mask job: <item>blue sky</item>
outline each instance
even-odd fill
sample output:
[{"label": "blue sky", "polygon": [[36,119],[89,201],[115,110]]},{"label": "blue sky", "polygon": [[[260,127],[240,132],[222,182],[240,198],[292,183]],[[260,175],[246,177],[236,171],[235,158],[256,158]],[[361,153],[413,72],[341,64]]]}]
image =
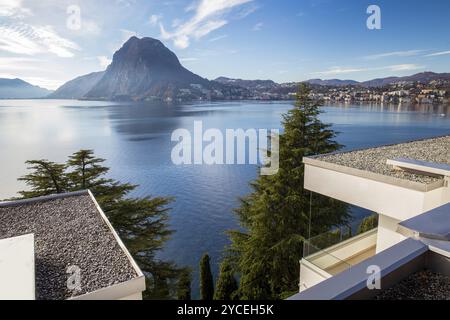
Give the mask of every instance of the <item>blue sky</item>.
[{"label": "blue sky", "polygon": [[[158,38],[177,54],[185,67],[202,76],[211,79],[222,76],[250,79],[272,79],[278,82],[298,81],[313,78],[332,78],[366,80],[379,77],[407,75],[423,71],[450,72],[450,1],[446,0],[370,0],[128,0],[0,0],[0,77],[18,77],[35,84],[54,89],[66,81],[83,74],[104,69],[110,61],[114,52],[132,35]],[[382,30],[369,30],[365,24],[369,16],[366,12],[369,5],[378,5],[381,10]],[[68,27],[74,4],[80,11],[81,23]]]}]

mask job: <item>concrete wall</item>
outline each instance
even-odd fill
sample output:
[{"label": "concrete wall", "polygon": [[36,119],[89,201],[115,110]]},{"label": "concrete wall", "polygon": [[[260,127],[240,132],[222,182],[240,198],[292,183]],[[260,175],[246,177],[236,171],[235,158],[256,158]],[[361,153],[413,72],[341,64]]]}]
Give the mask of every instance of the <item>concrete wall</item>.
[{"label": "concrete wall", "polygon": [[22,236],[0,240],[0,300],[35,300],[35,258],[34,235],[31,234]]},{"label": "concrete wall", "polygon": [[401,234],[397,232],[398,224],[402,221],[380,214],[379,217],[379,221],[377,241],[377,248],[376,252],[379,253],[397,244],[406,239],[406,237]]},{"label": "concrete wall", "polygon": [[302,292],[318,284],[331,277],[331,275],[327,273],[318,267],[312,264],[303,258],[300,264],[300,277],[299,292]]},{"label": "concrete wall", "polygon": [[430,191],[419,191],[413,188],[409,188],[375,180],[332,170],[309,165],[305,166],[305,188],[314,192],[328,196],[372,211],[377,212],[395,219],[403,221],[450,202],[450,194],[448,188],[443,187]]},{"label": "concrete wall", "polygon": [[[349,168],[323,162],[313,159],[305,159],[305,188],[309,190],[347,203],[380,213],[379,225],[376,242],[377,246],[376,252],[379,253],[401,242],[407,238],[398,232],[398,223],[404,221],[446,204],[450,202],[450,189],[447,183],[440,181],[427,185]],[[301,285],[310,287],[321,278],[311,274],[314,269],[308,266],[303,273],[301,267]],[[325,266],[328,262],[319,260],[314,263],[320,266]],[[324,255],[321,259],[326,259]],[[322,276],[322,281],[326,279]]]}]

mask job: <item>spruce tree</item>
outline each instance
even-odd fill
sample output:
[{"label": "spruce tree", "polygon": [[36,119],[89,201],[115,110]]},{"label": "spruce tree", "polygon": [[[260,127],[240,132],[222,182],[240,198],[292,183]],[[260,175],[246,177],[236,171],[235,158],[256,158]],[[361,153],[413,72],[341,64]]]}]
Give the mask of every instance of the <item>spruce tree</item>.
[{"label": "spruce tree", "polygon": [[229,261],[226,260],[221,263],[220,273],[216,285],[214,296],[215,300],[225,301],[229,301],[234,300],[236,292],[238,289],[238,285],[234,275],[232,267]]},{"label": "spruce tree", "polygon": [[177,292],[177,296],[178,300],[189,301],[191,300],[191,275],[190,270],[186,269],[181,272],[180,277],[178,283]]},{"label": "spruce tree", "polygon": [[208,254],[206,254],[201,258],[200,265],[200,292],[201,300],[204,300],[209,301],[213,300],[214,295],[214,291],[213,276],[211,270],[210,262],[210,258]]},{"label": "spruce tree", "polygon": [[[312,99],[308,85],[300,85],[295,107],[283,116],[284,133],[280,135],[280,144],[279,149],[280,167],[277,174],[270,176],[261,176],[251,184],[254,192],[242,199],[240,208],[236,210],[243,231],[230,231],[231,242],[230,257],[234,262],[235,272],[240,274],[240,282],[239,295],[241,299],[259,300],[264,299],[281,299],[298,291],[299,271],[299,261],[302,257],[303,242],[310,234],[313,236],[327,231],[346,222],[349,216],[347,204],[319,195],[313,195],[304,188],[304,170],[303,157],[333,152],[342,148],[334,139],[336,134],[330,127],[319,120],[321,102]],[[310,212],[312,212],[311,225],[309,222]]]}]

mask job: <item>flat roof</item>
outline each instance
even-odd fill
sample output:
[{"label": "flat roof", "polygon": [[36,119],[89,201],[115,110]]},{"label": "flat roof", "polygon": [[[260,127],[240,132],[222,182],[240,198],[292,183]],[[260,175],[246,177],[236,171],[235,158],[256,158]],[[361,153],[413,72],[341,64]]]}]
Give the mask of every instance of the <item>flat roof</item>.
[{"label": "flat roof", "polygon": [[398,144],[360,150],[323,155],[313,157],[305,158],[305,163],[313,165],[328,164],[336,168],[340,167],[353,169],[375,175],[385,176],[391,178],[391,180],[405,180],[417,184],[443,186],[443,179],[437,176],[427,175],[395,169],[392,165],[388,165],[388,160],[403,158],[445,165],[450,165],[450,135],[441,137],[434,138]]},{"label": "flat roof", "polygon": [[[89,192],[87,191],[68,194],[46,197],[0,204],[0,239],[10,238],[27,234],[35,234],[35,257],[36,299],[51,300],[69,299],[132,280],[141,276],[140,271],[111,227]],[[79,267],[81,279],[81,290],[68,290],[67,282],[71,274],[67,272],[69,267]]]},{"label": "flat roof", "polygon": [[437,273],[432,272],[428,270],[424,270],[415,273],[388,289],[384,290],[374,298],[376,300],[450,300],[450,277]]},{"label": "flat roof", "polygon": [[0,240],[0,300],[35,300],[35,270],[34,247],[34,237],[33,234]]},{"label": "flat roof", "polygon": [[425,213],[417,216],[405,221],[400,222],[400,226],[419,233],[422,237],[440,240],[450,241],[450,203],[442,206]]}]

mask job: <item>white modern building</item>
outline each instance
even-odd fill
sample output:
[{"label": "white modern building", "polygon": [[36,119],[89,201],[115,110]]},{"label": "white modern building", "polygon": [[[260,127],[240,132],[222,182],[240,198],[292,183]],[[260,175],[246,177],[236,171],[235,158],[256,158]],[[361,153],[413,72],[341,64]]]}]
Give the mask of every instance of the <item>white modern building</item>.
[{"label": "white modern building", "polygon": [[380,270],[382,290],[386,290],[409,276],[426,269],[445,277],[450,276],[450,136],[437,138],[370,149],[305,158],[305,188],[313,192],[333,198],[377,213],[379,217],[378,228],[349,239],[326,246],[326,235],[318,236],[306,242],[304,253],[305,257],[300,261],[300,293],[291,300],[316,299],[361,299],[372,298],[381,292],[367,289],[368,278],[374,266]]},{"label": "white modern building", "polygon": [[117,234],[93,196],[89,191],[78,192],[19,201],[0,203],[0,300],[141,300],[145,285],[145,277]]}]

